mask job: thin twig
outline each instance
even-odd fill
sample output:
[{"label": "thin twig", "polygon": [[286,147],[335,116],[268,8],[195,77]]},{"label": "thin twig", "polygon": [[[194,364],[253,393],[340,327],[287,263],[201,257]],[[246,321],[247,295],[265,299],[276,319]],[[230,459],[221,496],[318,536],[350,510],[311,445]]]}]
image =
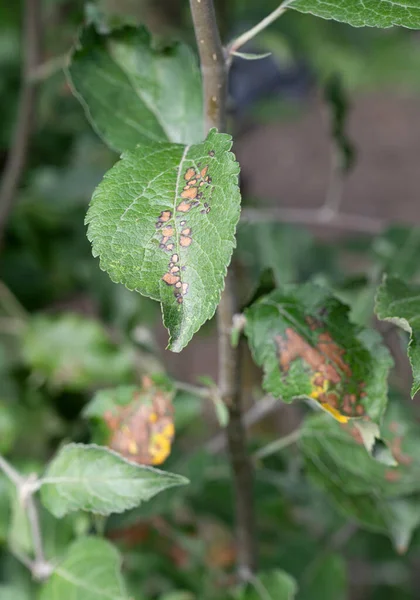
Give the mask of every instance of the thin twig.
[{"label": "thin twig", "polygon": [[23,481],[23,479],[21,476],[14,468],[4,457],[0,455],[0,468],[3,472],[8,478],[16,487],[20,487]]},{"label": "thin twig", "polygon": [[269,456],[297,442],[299,439],[301,432],[299,427],[297,429],[286,435],[268,444],[261,448],[253,454],[254,459],[261,459]]},{"label": "thin twig", "polygon": [[2,239],[12,205],[25,167],[28,145],[33,126],[35,110],[36,90],[35,84],[31,80],[31,74],[40,62],[41,46],[41,0],[25,0],[23,8],[24,12],[23,38],[22,43],[23,55],[21,88],[17,112],[16,125],[10,149],[4,169],[0,187],[0,244]]},{"label": "thin twig", "polygon": [[269,208],[246,208],[242,210],[241,220],[244,222],[255,222],[274,221],[320,227],[325,226],[336,229],[369,234],[377,234],[382,232],[386,226],[386,222],[377,218],[354,214],[355,215],[342,213],[337,215],[333,218],[326,219],[322,210],[286,208],[282,207],[271,207]]},{"label": "thin twig", "polygon": [[[219,390],[221,398],[229,410],[229,420],[226,430],[235,496],[236,539],[238,548],[237,557],[238,572],[240,577],[245,573],[252,573],[256,568],[256,553],[255,517],[253,493],[253,473],[251,461],[247,453],[245,430],[242,419],[239,355],[239,348],[233,348],[231,344],[231,330],[233,318],[237,308],[235,294],[233,272],[229,271],[225,281],[225,286],[218,309]],[[204,123],[206,131],[214,126],[220,131],[226,131],[226,114],[227,64],[217,25],[213,0],[190,0],[191,10],[200,58],[203,83],[204,107]]]},{"label": "thin twig", "polygon": [[249,41],[252,39],[276,20],[285,12],[293,0],[286,0],[276,9],[256,25],[246,32],[243,33],[230,43],[227,49],[229,55],[235,52]]},{"label": "thin twig", "polygon": [[176,381],[175,384],[175,388],[180,391],[183,391],[202,398],[211,398],[214,393],[211,387],[205,387],[197,386],[188,383]]}]

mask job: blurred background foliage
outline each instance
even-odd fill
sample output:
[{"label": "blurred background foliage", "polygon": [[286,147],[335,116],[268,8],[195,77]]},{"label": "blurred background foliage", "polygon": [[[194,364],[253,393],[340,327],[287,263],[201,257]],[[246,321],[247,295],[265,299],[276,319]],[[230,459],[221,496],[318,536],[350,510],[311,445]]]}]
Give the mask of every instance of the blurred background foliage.
[{"label": "blurred background foliage", "polygon": [[[37,111],[26,169],[6,227],[0,257],[0,450],[25,471],[39,470],[63,440],[90,441],[90,431],[80,412],[98,388],[137,383],[145,373],[169,372],[171,378],[196,384],[200,375],[215,377],[216,354],[213,322],[206,325],[182,356],[172,358],[165,350],[158,305],[111,282],[92,257],[83,222],[93,188],[117,158],[93,132],[66,81],[63,65],[83,20],[92,19],[106,27],[126,22],[147,23],[162,44],[172,35],[194,42],[186,0],[106,0],[85,4],[80,0],[43,0],[43,64],[33,75],[38,81]],[[218,424],[213,405],[187,391],[179,391],[175,399],[177,441],[165,467],[188,476],[192,485],[165,493],[144,507],[110,518],[106,524],[81,514],[59,522],[43,512],[43,527],[48,556],[60,556],[70,539],[87,531],[103,530],[123,550],[123,569],[135,600],[207,600],[228,598],[235,558],[232,534],[231,483],[223,452],[209,452],[202,440],[217,434]],[[256,493],[262,570],[282,569],[298,580],[300,600],[405,600],[419,597],[420,533],[415,534],[407,553],[399,555],[388,538],[348,520],[304,474],[305,457],[295,445],[256,463]],[[420,39],[418,33],[400,29],[359,29],[291,12],[264,32],[245,50],[271,52],[270,58],[260,61],[234,61],[230,86],[231,128],[239,138],[249,126],[300,119],[332,75],[338,74],[349,98],[373,89],[385,95],[391,90],[416,95],[420,86]],[[371,323],[374,292],[384,270],[419,279],[420,230],[398,224],[398,207],[388,217],[392,226],[377,235],[332,235],[310,228],[271,222],[240,223],[235,261],[243,305],[274,285],[310,279],[333,287],[340,298],[351,304],[354,321]],[[0,3],[0,169],[5,164],[16,115],[22,47],[21,3]],[[36,597],[36,585],[6,547],[25,549],[29,543],[24,519],[4,477],[0,475],[0,597],[27,600]],[[275,0],[216,2],[225,41],[257,22],[276,6]],[[251,450],[294,429],[307,411],[300,405],[284,408],[252,429]],[[407,339],[398,335],[390,340],[397,367],[391,379],[393,397],[410,411],[407,421],[418,422],[417,404],[409,405],[410,374],[403,352]],[[259,370],[249,367],[243,386],[250,406],[261,397]],[[246,183],[250,172],[243,171],[244,205],[260,207],[265,198],[248,197]],[[263,598],[255,587],[245,598]]]}]

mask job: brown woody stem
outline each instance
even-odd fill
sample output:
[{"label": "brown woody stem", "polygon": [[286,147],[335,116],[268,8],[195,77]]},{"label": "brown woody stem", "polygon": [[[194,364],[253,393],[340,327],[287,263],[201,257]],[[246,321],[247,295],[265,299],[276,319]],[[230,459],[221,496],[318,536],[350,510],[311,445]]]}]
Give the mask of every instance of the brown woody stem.
[{"label": "brown woody stem", "polygon": [[[237,566],[241,579],[249,579],[249,575],[256,570],[256,554],[255,515],[253,493],[253,473],[251,461],[247,451],[245,430],[242,419],[239,349],[231,346],[231,332],[233,317],[236,312],[235,283],[232,269],[226,277],[225,286],[218,309],[218,329],[219,373],[218,381],[220,396],[227,406],[229,413],[229,422],[226,430],[234,486],[237,548]],[[204,123],[206,131],[214,126],[220,131],[226,130],[226,100],[228,67],[217,24],[213,0],[190,0],[191,10],[200,58],[204,98]]]}]

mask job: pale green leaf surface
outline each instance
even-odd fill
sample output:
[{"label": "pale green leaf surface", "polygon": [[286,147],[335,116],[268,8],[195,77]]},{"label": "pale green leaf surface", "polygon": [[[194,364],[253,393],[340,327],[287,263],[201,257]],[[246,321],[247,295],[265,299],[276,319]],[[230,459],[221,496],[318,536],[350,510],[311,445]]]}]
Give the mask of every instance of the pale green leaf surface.
[{"label": "pale green leaf surface", "polygon": [[27,592],[17,586],[11,585],[0,585],[0,596],[1,600],[32,600]]},{"label": "pale green leaf surface", "polygon": [[184,477],[127,461],[120,455],[103,447],[94,445],[70,444],[63,447],[49,465],[44,476],[41,480],[41,498],[43,503],[52,514],[59,518],[72,511],[83,510],[105,515],[122,512],[152,498],[160,492],[171,487],[189,483]]},{"label": "pale green leaf surface", "polygon": [[98,321],[76,314],[67,313],[57,316],[38,315],[30,319],[23,336],[23,356],[29,367],[37,373],[38,377],[44,378],[51,387],[76,391],[92,386],[117,384],[132,378],[134,370],[133,351],[128,347],[118,346],[111,341],[103,326]]},{"label": "pale green leaf surface", "polygon": [[121,575],[121,558],[117,550],[108,542],[102,539],[91,537],[86,537],[78,540],[71,545],[64,560],[58,564],[48,581],[43,585],[40,595],[40,600],[128,600],[124,582]]},{"label": "pale green leaf surface", "polygon": [[299,286],[286,286],[281,290],[275,291],[257,302],[247,310],[245,331],[255,360],[264,370],[263,384],[266,391],[287,402],[304,397],[313,399],[338,420],[345,422],[350,418],[366,416],[377,422],[382,415],[387,401],[387,375],[392,362],[388,351],[381,343],[376,332],[357,327],[348,320],[348,308],[323,288],[310,284]]},{"label": "pale green leaf surface", "polygon": [[[108,273],[112,280],[153,299],[161,303],[164,323],[170,334],[169,348],[174,351],[180,351],[205,321],[212,317],[219,302],[226,272],[235,244],[235,230],[240,210],[240,195],[238,185],[239,167],[230,151],[232,142],[230,136],[211,130],[205,142],[190,146],[150,142],[124,154],[122,158],[106,175],[94,193],[87,216],[88,236],[92,243],[94,256],[100,256],[100,267]],[[194,171],[200,176],[191,180],[197,182],[199,198],[189,200],[181,196],[186,185],[186,174]],[[206,182],[200,174],[205,171],[210,179]],[[171,277],[179,286],[164,280]],[[172,235],[164,237],[164,232],[170,230]],[[182,234],[189,229],[188,237]]]},{"label": "pale green leaf surface", "polygon": [[79,43],[73,54],[68,71],[73,90],[84,107],[88,117],[98,134],[113,148],[118,151],[132,149],[138,144],[156,140],[188,144],[203,140],[201,78],[195,58],[188,46],[180,43],[160,51],[152,47],[149,33],[143,28],[123,28],[106,35],[99,35],[92,26],[83,32]]},{"label": "pale green leaf surface", "polygon": [[255,577],[247,586],[238,593],[235,600],[265,600],[294,600],[297,593],[297,586],[296,582],[289,574],[282,570],[276,569],[276,570],[264,572]]},{"label": "pale green leaf surface", "polygon": [[415,29],[420,29],[420,5],[418,0],[292,0],[289,7],[305,13],[310,13],[323,18],[344,22],[356,27],[368,26],[386,28],[395,25]]},{"label": "pale green leaf surface", "polygon": [[411,364],[413,375],[413,381],[411,392],[413,397],[420,389],[420,285],[407,284],[395,277],[385,277],[382,283],[378,290],[376,298],[375,313],[379,319],[390,321],[410,333],[410,342],[408,348],[408,356]]},{"label": "pale green leaf surface", "polygon": [[356,520],[369,529],[382,532],[389,536],[400,551],[405,550],[414,530],[419,523],[418,506],[420,491],[419,431],[402,412],[393,407],[387,414],[382,430],[385,439],[392,450],[398,464],[396,468],[387,466],[371,459],[364,449],[356,428],[352,425],[340,425],[324,415],[318,415],[305,420],[298,443],[305,461],[306,471],[315,484],[323,489],[340,512]]}]

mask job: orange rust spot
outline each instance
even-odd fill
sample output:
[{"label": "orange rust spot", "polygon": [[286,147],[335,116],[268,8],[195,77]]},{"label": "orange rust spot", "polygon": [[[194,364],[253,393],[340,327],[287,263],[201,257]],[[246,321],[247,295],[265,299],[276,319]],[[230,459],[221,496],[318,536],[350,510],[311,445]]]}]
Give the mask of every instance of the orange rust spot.
[{"label": "orange rust spot", "polygon": [[128,448],[128,452],[132,455],[136,455],[138,452],[138,447],[134,439],[129,442]]},{"label": "orange rust spot", "polygon": [[167,226],[162,229],[162,234],[163,236],[167,236],[169,237],[173,235],[174,233],[174,228],[171,226]]},{"label": "orange rust spot", "polygon": [[192,237],[182,236],[180,238],[180,245],[183,247],[189,247],[192,242]]},{"label": "orange rust spot", "polygon": [[194,168],[190,167],[191,168],[188,168],[184,175],[184,179],[187,181],[188,181],[193,178],[196,174],[196,172]]},{"label": "orange rust spot", "polygon": [[200,172],[201,177],[204,179],[207,174],[209,166],[207,164]]},{"label": "orange rust spot", "polygon": [[170,273],[165,273],[165,274],[162,278],[164,282],[171,286],[177,283],[180,279],[180,277],[172,274]]},{"label": "orange rust spot", "polygon": [[162,211],[159,217],[159,221],[163,222],[167,222],[172,216],[172,212],[168,210],[166,211]]},{"label": "orange rust spot", "polygon": [[182,197],[180,198],[192,200],[196,198],[198,192],[198,188],[196,187],[188,187],[188,189],[182,191],[180,195]]},{"label": "orange rust spot", "polygon": [[149,420],[151,423],[155,423],[158,419],[158,415],[154,412],[151,412],[149,416]]},{"label": "orange rust spot", "polygon": [[179,272],[180,268],[177,266],[173,266],[170,270],[170,271],[172,274],[175,273]]},{"label": "orange rust spot", "polygon": [[166,249],[170,251],[173,250],[174,246],[174,244],[172,243],[168,244],[167,243]]},{"label": "orange rust spot", "polygon": [[187,236],[191,234],[191,228],[185,228],[182,232],[181,231],[182,235],[186,235]]},{"label": "orange rust spot", "polygon": [[178,254],[173,254],[171,258],[171,260],[173,263],[177,263],[179,261],[179,257]]},{"label": "orange rust spot", "polygon": [[401,479],[401,475],[396,469],[391,470],[391,469],[385,472],[385,480],[391,483],[399,481]]},{"label": "orange rust spot", "polygon": [[191,209],[192,205],[190,203],[183,201],[177,206],[177,211],[179,212],[183,212],[183,213],[187,212]]}]

